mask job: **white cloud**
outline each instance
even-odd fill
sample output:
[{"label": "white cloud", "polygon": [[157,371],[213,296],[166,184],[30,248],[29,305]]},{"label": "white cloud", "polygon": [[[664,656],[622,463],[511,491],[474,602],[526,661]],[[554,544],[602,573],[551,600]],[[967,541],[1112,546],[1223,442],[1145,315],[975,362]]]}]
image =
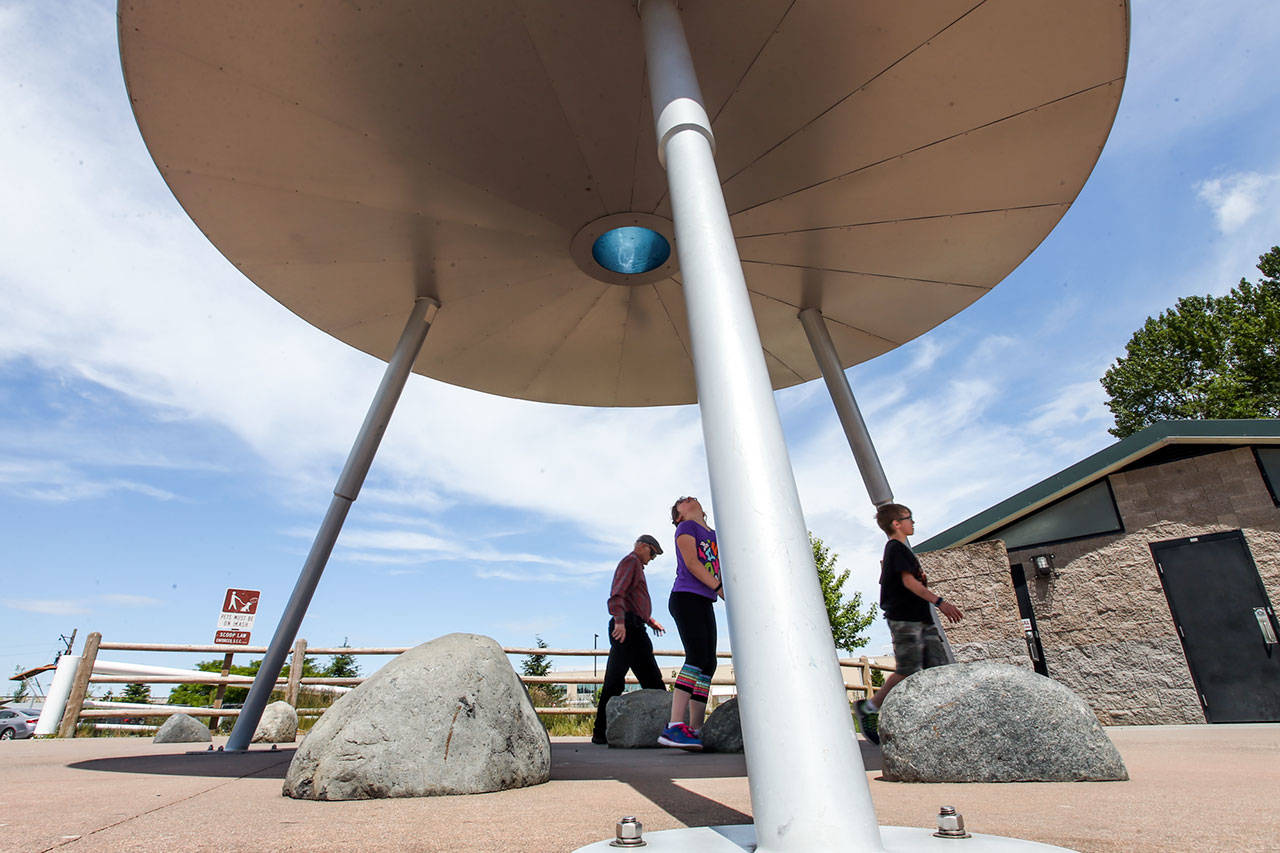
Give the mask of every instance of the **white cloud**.
[{"label": "white cloud", "polygon": [[5,607],[28,612],[47,615],[71,615],[82,614],[90,612],[81,601],[64,599],[12,599],[6,598],[0,600]]},{"label": "white cloud", "polygon": [[[1257,257],[1280,242],[1280,161],[1274,160],[1259,171],[1237,172],[1197,182],[1193,188],[1214,218],[1218,233],[1208,244],[1201,263],[1184,271],[1175,284],[1177,295],[1212,293],[1218,295],[1224,294],[1242,279],[1257,280]],[[1172,303],[1167,288],[1161,296],[1168,302],[1155,310],[1160,310]]]},{"label": "white cloud", "polygon": [[921,372],[929,370],[946,351],[941,341],[933,337],[925,337],[920,339],[918,343],[914,348],[914,353],[910,367],[912,372]]},{"label": "white cloud", "polygon": [[558,583],[575,584],[583,586],[596,586],[602,577],[610,575],[614,571],[615,565],[599,565],[584,568],[572,567],[568,570],[550,571],[541,568],[535,571],[522,570],[510,568],[480,568],[475,571],[475,577],[482,579],[494,579],[514,582],[539,584],[548,583]]},{"label": "white cloud", "polygon": [[106,497],[114,493],[130,492],[161,500],[172,500],[176,497],[173,493],[142,482],[112,477],[102,478],[70,467],[57,461],[24,459],[0,459],[0,490],[21,498],[52,502],[66,502]]},{"label": "white cloud", "polygon": [[1253,172],[1244,172],[1200,182],[1196,187],[1198,198],[1210,206],[1216,219],[1219,230],[1226,235],[1237,231],[1251,220],[1266,204],[1280,182],[1280,174],[1264,175]]},{"label": "white cloud", "polygon": [[[1031,419],[1025,425],[1025,430],[1032,435],[1060,437],[1062,433],[1069,431],[1075,432],[1082,423],[1095,422],[1104,426],[1111,426],[1112,418],[1106,406],[1107,394],[1097,379],[1089,379],[1063,386],[1050,399],[1033,410]],[[1093,372],[1100,377],[1106,369],[1104,365]]]},{"label": "white cloud", "polygon": [[[433,561],[444,560],[469,564],[476,577],[529,581],[561,581],[576,582],[612,571],[613,565],[588,563],[552,556],[497,549],[485,544],[485,537],[458,539],[446,539],[406,530],[378,530],[356,527],[342,532],[335,558],[348,561],[389,565],[409,565],[420,566]],[[314,532],[301,528],[294,528],[284,533],[301,538],[312,538]],[[387,571],[389,575],[420,574],[420,569]]]},{"label": "white cloud", "polygon": [[128,607],[150,607],[163,606],[166,602],[149,596],[128,594],[105,594],[100,596],[100,599],[108,603]]}]

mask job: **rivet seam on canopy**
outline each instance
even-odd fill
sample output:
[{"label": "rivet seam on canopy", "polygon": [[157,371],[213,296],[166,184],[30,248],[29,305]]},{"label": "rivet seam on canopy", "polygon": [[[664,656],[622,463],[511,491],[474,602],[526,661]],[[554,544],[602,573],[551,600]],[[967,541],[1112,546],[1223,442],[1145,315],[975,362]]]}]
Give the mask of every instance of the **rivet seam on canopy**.
[{"label": "rivet seam on canopy", "polygon": [[[235,176],[202,169],[182,168],[186,175],[274,192],[294,193],[302,197],[352,205],[366,209],[395,214],[422,216],[432,215],[421,210],[372,204],[367,201],[302,189],[297,187],[244,179]],[[496,233],[511,234],[538,239],[546,239],[543,235],[522,231],[492,228],[483,224],[462,219],[439,219],[432,216],[437,224],[447,224],[480,229]],[[543,221],[547,220],[546,214],[514,202],[503,201],[511,207]],[[434,170],[461,184],[468,186],[485,195],[492,196],[490,191],[442,170]],[[164,172],[173,169],[173,165],[165,163],[163,167]]]},{"label": "rivet seam on canopy", "polygon": [[[687,342],[678,325],[672,316],[670,310],[667,305],[658,286],[661,282],[654,282],[652,285],[656,296],[678,341],[679,341],[687,359],[692,360],[692,356]],[[682,287],[682,283],[677,278],[673,277],[668,280]]]},{"label": "rivet seam on canopy", "polygon": [[[842,321],[824,314],[825,319],[831,322],[862,334],[890,344],[896,347],[907,341],[897,341]],[[764,292],[752,289],[748,287],[749,293],[779,304],[795,309],[798,313],[804,307]]]},{"label": "rivet seam on canopy", "polygon": [[952,281],[927,279],[895,274],[812,266],[807,265],[742,258],[742,263],[748,263],[765,266],[773,266],[818,272],[824,272],[880,278],[901,281],[916,282],[929,285],[965,287],[987,291],[994,286]]},{"label": "rivet seam on canopy", "polygon": [[619,391],[621,384],[623,365],[627,339],[631,325],[635,288],[628,288],[626,294],[626,302],[625,315],[619,338],[615,374],[613,385],[611,401],[616,403],[620,396]]},{"label": "rivet seam on canopy", "polygon": [[786,19],[795,7],[798,0],[793,0],[774,24],[756,52],[748,62],[723,101],[715,110],[712,119],[713,124],[732,100],[734,95],[740,90],[743,82],[756,65],[766,49],[783,25]]},{"label": "rivet seam on canopy", "polygon": [[1000,213],[1007,213],[1069,206],[1069,202],[1046,202],[996,208],[891,218],[832,225],[817,226],[806,228],[793,228],[779,231],[745,234],[737,233],[738,240],[856,228],[944,219]]},{"label": "rivet seam on canopy", "polygon": [[762,345],[762,349],[767,359],[771,359],[781,366],[785,370],[793,375],[801,382],[807,381],[805,377],[789,365],[786,361],[766,347]]},{"label": "rivet seam on canopy", "polygon": [[[882,76],[972,13],[979,7],[985,4],[988,0],[981,0],[956,18],[878,71],[874,75],[816,114],[810,119],[765,150],[761,152],[752,160],[724,179],[722,183],[727,183],[739,174],[748,169],[761,159],[810,126],[873,83]],[[717,114],[727,107],[727,102]]]},{"label": "rivet seam on canopy", "polygon": [[746,212],[847,177],[894,160],[904,159],[919,152],[967,135],[1034,112],[1124,81],[1123,75],[1068,94],[944,137],[908,150],[891,155],[848,171],[778,195],[733,211],[730,216],[736,216]]},{"label": "rivet seam on canopy", "polygon": [[600,292],[597,296],[563,336],[538,367],[531,378],[522,388],[522,393],[529,394],[530,390],[543,375],[559,353],[582,325],[586,319],[597,307],[604,298],[613,288],[602,284]]},{"label": "rivet seam on canopy", "polygon": [[[521,25],[531,51],[536,58],[549,88],[552,92],[566,128],[572,130],[574,126],[570,119],[560,96],[560,90],[556,85],[535,40],[529,30],[525,16],[520,13]],[[602,214],[610,214],[609,210],[591,166],[590,161],[582,147],[581,140],[577,133],[572,133],[584,173],[591,178],[592,193],[600,204]]]}]

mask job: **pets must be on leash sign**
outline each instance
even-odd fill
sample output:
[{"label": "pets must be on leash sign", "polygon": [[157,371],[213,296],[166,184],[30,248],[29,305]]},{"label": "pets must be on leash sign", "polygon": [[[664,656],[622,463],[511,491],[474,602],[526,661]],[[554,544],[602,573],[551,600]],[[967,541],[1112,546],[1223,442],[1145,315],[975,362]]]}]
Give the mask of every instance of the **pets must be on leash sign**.
[{"label": "pets must be on leash sign", "polygon": [[226,645],[248,645],[259,601],[260,591],[239,589],[228,589],[225,596],[215,635],[215,643]]}]

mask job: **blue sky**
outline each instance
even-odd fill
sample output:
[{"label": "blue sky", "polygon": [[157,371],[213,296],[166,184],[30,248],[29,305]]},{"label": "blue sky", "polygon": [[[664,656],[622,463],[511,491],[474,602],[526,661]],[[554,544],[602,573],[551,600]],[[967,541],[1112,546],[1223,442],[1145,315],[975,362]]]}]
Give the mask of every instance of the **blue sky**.
[{"label": "blue sky", "polygon": [[[46,663],[72,627],[117,641],[209,643],[227,586],[263,590],[254,644],[269,640],[383,367],[294,317],[241,276],[206,240],[173,200],[142,144],[120,78],[113,4],[0,4],[0,408],[0,671]],[[1257,256],[1280,241],[1280,8],[1274,4],[1135,0],[1128,82],[1111,139],[1077,202],[1041,247],[991,294],[929,334],[848,373],[898,499],[914,507],[922,540],[1109,443],[1110,418],[1097,380],[1141,322],[1189,293],[1220,293],[1255,272]],[[670,539],[667,509],[676,495],[709,495],[696,407],[596,410],[508,401],[413,376],[300,632],[313,645],[412,645],[455,630],[489,634],[505,645],[529,645],[538,633],[553,647],[588,647],[607,621],[604,603],[612,568],[641,531]],[[873,601],[882,539],[824,387],[816,382],[777,394],[808,525],[854,570],[849,587]],[[674,568],[669,555],[649,567],[654,599],[664,602]],[[112,658],[182,666],[205,657],[110,653]],[[880,653],[889,638],[878,623],[868,651]]]}]

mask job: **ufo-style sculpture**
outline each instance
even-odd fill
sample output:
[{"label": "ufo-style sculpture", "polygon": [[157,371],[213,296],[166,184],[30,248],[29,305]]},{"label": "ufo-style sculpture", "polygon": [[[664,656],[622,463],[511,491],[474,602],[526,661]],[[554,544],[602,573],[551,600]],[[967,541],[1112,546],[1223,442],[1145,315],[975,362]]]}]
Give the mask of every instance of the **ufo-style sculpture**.
[{"label": "ufo-style sculpture", "polygon": [[409,370],[488,393],[596,407],[700,403],[726,583],[755,821],[752,837],[761,850],[880,849],[881,845],[771,391],[824,375],[833,391],[849,389],[842,371],[936,327],[1001,281],[1052,230],[1081,189],[1104,145],[1119,102],[1127,61],[1128,11],[1126,0],[857,0],[682,0],[520,0],[208,4],[191,0],[120,0],[120,44],[130,99],[149,150],[180,203],[225,256],[259,286],[303,319],[390,365],[325,521],[229,746],[244,748],[331,548]]},{"label": "ufo-style sculpture", "polygon": [[[591,242],[602,230],[635,221],[674,242],[666,177],[656,154],[641,32],[633,0],[469,0],[462,2],[201,3],[123,1],[120,6],[120,41],[129,94],[148,148],[176,197],[212,242],[249,278],[303,319],[367,353],[388,360],[414,295],[434,295],[445,307],[413,369],[439,380],[505,396],[595,406],[693,403],[696,397],[679,263],[674,256],[653,275],[614,275],[591,259]],[[1058,222],[1083,185],[1104,143],[1119,101],[1126,63],[1127,11],[1122,0],[931,0],[907,3],[832,0],[685,0],[682,15],[715,140],[716,160],[773,386],[781,389],[819,376],[796,312],[809,306],[822,310],[845,368],[913,339],[969,305],[1013,270]]]}]

